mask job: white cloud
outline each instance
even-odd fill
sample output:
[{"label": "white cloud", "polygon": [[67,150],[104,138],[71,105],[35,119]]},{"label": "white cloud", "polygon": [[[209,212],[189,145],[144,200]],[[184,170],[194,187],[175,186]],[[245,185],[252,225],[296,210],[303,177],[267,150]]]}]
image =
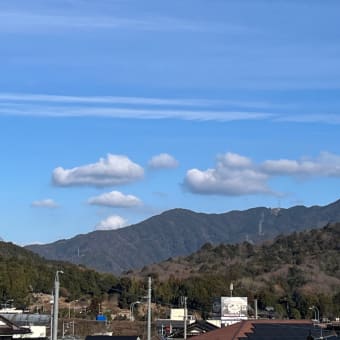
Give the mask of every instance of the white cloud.
[{"label": "white cloud", "polygon": [[[0,115],[19,116],[60,117],[99,117],[145,119],[171,119],[226,122],[231,121],[269,121],[278,123],[285,122],[317,124],[340,124],[340,115],[325,113],[306,114],[290,112],[284,113],[274,112],[275,105],[269,103],[253,102],[242,102],[223,100],[195,99],[186,98],[182,99],[139,97],[92,96],[68,96],[37,94],[0,93]],[[270,108],[272,112],[266,112]],[[235,107],[238,109],[229,109]]]},{"label": "white cloud", "polygon": [[149,167],[154,168],[152,169],[171,168],[175,168],[177,167],[179,163],[178,162],[174,157],[169,154],[165,153],[161,153],[161,154],[152,157],[152,158],[149,162]]},{"label": "white cloud", "polygon": [[229,152],[224,155],[218,156],[217,161],[218,167],[223,168],[223,167],[238,168],[242,169],[243,168],[251,167],[252,163],[252,161],[248,158],[235,153],[231,153]]},{"label": "white cloud", "polygon": [[59,206],[53,199],[47,198],[49,199],[46,199],[34,201],[31,204],[32,207],[52,208],[57,208]]},{"label": "white cloud", "polygon": [[276,114],[264,112],[258,112],[225,110],[221,110],[209,109],[211,110],[193,109],[189,110],[185,108],[172,109],[164,108],[135,108],[133,107],[125,108],[113,106],[93,105],[89,106],[73,105],[47,105],[44,103],[39,104],[15,103],[0,103],[0,115],[21,116],[56,117],[98,117],[121,118],[146,119],[177,119],[186,120],[209,121],[222,121],[220,122],[235,121],[262,120],[269,120],[276,117]]},{"label": "white cloud", "polygon": [[2,10],[0,13],[0,31],[5,32],[16,32],[35,33],[43,34],[57,32],[67,32],[71,30],[86,31],[98,30],[111,32],[124,30],[139,31],[153,31],[202,33],[203,32],[228,32],[234,34],[248,32],[249,28],[245,26],[221,22],[210,22],[182,20],[176,17],[157,15],[138,16],[138,18],[109,15],[95,13],[98,8],[93,8],[90,14],[79,10],[77,13],[71,12],[69,6],[67,11],[60,11],[60,6],[54,15],[48,12],[44,11],[21,10]]},{"label": "white cloud", "polygon": [[340,156],[327,152],[321,152],[319,156],[315,159],[311,158],[306,158],[298,160],[281,159],[277,160],[269,160],[264,162],[262,166],[263,170],[267,173],[271,175],[281,176],[285,175],[300,176],[315,176],[336,177],[340,177]]},{"label": "white cloud", "polygon": [[72,96],[44,94],[16,93],[0,93],[0,100],[4,102],[32,102],[64,104],[101,104],[105,105],[112,104],[143,105],[160,106],[207,106],[228,103],[233,105],[250,107],[265,106],[270,104],[259,102],[254,102],[250,103],[242,102],[231,102],[223,100],[197,99],[184,98],[184,99],[146,97],[109,96]]},{"label": "white cloud", "polygon": [[142,178],[144,174],[143,168],[137,164],[131,161],[128,157],[121,155],[116,155],[108,154],[106,158],[100,158],[98,162],[93,164],[90,164],[70,169],[65,169],[61,167],[58,167],[53,170],[52,178],[55,185],[62,186],[79,186],[83,185],[106,186],[116,185],[128,183]]},{"label": "white cloud", "polygon": [[256,169],[256,168],[248,158],[232,153],[226,153],[228,154],[218,156],[216,166],[214,169],[208,169],[204,171],[196,169],[188,170],[185,179],[185,184],[188,189],[194,193],[207,194],[212,194],[229,195],[231,196],[264,193],[269,193],[270,191],[266,183],[268,176],[264,173]]},{"label": "white cloud", "polygon": [[117,215],[112,215],[99,222],[96,226],[96,230],[113,230],[125,227],[127,224],[127,220]]},{"label": "white cloud", "polygon": [[89,204],[94,205],[100,205],[112,207],[132,207],[137,206],[142,204],[142,203],[138,197],[131,195],[125,195],[122,193],[118,191],[110,191],[112,192],[102,194],[98,196],[94,197],[91,197],[88,201]]},{"label": "white cloud", "polygon": [[184,182],[185,186],[193,193],[206,194],[229,195],[230,196],[237,195],[260,194],[258,193],[275,194],[275,191],[269,188],[268,181],[270,178],[279,176],[298,177],[309,177],[313,176],[330,177],[340,177],[340,156],[327,152],[323,152],[316,158],[303,158],[299,160],[282,159],[276,160],[268,160],[258,164],[253,163],[249,158],[233,153],[228,153],[218,156],[215,168],[205,170],[193,169],[188,170]]}]

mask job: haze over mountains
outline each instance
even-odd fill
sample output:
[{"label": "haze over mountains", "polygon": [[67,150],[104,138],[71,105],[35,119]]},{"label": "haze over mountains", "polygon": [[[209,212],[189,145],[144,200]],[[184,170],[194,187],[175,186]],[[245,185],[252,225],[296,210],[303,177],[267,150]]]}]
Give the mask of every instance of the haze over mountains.
[{"label": "haze over mountains", "polygon": [[324,227],[327,223],[340,221],[340,200],[326,206],[315,206],[309,207],[297,206],[286,209],[273,209],[262,207],[255,208],[243,211],[235,211],[219,214],[205,214],[182,209],[173,209],[134,225],[121,229],[109,231],[96,231],[83,235],[79,235],[67,240],[60,240],[53,243],[42,245],[30,245],[25,247],[48,259],[62,260],[85,265],[100,271],[118,274],[131,269],[141,268],[146,265],[162,261],[171,257],[187,255],[196,251],[205,243],[219,244],[224,243],[232,244],[245,241],[256,243],[271,239],[280,234],[287,234],[308,229]]}]

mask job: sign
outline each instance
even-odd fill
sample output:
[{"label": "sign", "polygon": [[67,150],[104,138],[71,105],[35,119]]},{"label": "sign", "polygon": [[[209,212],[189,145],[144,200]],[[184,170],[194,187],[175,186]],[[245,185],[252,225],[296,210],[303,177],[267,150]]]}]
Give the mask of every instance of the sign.
[{"label": "sign", "polygon": [[247,319],[248,314],[247,312],[247,308],[248,304],[247,301],[247,297],[221,297],[221,315],[222,319],[227,319],[238,320]]}]

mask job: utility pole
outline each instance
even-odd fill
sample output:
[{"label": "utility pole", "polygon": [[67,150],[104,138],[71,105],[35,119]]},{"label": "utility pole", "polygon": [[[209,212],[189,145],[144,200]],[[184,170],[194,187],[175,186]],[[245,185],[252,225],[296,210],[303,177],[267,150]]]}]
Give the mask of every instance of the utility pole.
[{"label": "utility pole", "polygon": [[63,271],[56,271],[56,273],[54,283],[54,295],[53,314],[53,323],[52,336],[52,340],[57,340],[58,328],[58,313],[59,305],[58,307],[59,293],[59,289],[60,285],[59,278],[59,273],[63,275]]},{"label": "utility pole", "polygon": [[258,300],[256,299],[254,299],[255,313],[255,318],[257,321],[258,317]]},{"label": "utility pole", "polygon": [[50,340],[52,340],[53,336],[52,334],[53,330],[53,308],[54,300],[53,289],[52,292],[50,303],[50,308],[51,306],[50,313]]},{"label": "utility pole", "polygon": [[185,295],[184,300],[184,340],[188,339],[187,338],[187,298]]},{"label": "utility pole", "polygon": [[147,340],[151,340],[151,277],[148,277],[148,293],[147,297],[148,301],[148,311],[147,328]]}]

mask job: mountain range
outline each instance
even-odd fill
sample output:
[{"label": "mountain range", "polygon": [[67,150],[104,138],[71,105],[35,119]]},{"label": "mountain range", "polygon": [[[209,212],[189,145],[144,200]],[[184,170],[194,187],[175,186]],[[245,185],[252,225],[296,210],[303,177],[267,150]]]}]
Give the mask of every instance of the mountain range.
[{"label": "mountain range", "polygon": [[259,207],[241,211],[234,211],[218,214],[199,213],[183,209],[174,209],[152,217],[140,223],[116,230],[96,231],[86,234],[78,235],[70,239],[65,239],[43,245],[28,245],[26,248],[48,259],[67,261],[77,264],[81,264],[99,271],[117,274],[165,260],[171,257],[188,255],[198,250],[207,242],[215,245],[223,243],[232,244],[245,241],[256,244],[271,239],[281,234],[289,234],[295,231],[301,231],[314,228],[320,228],[331,222],[340,222],[340,200],[325,206],[295,206],[287,209]]}]

